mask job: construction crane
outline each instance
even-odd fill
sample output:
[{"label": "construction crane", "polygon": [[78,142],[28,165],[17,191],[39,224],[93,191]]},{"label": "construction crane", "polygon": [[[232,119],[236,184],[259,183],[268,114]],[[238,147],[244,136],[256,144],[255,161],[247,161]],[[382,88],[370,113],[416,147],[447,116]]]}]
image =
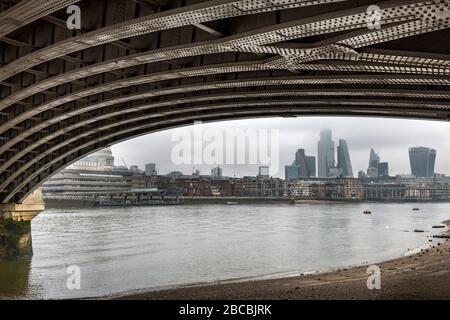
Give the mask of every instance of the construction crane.
[{"label": "construction crane", "polygon": [[121,159],[124,164],[127,169],[128,167],[128,166],[123,157],[121,157]]}]

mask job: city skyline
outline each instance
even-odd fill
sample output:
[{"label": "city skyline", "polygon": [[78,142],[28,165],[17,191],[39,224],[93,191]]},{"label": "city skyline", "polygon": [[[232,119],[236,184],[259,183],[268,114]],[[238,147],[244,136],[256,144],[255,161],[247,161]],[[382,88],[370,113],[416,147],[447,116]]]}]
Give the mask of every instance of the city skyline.
[{"label": "city skyline", "polygon": [[[389,171],[390,175],[403,174],[411,174],[408,148],[418,146],[424,146],[439,150],[439,155],[435,167],[435,173],[450,173],[450,146],[443,138],[450,133],[450,126],[444,123],[418,120],[343,118],[334,118],[310,117],[312,118],[246,120],[223,122],[217,122],[213,124],[205,124],[205,126],[213,125],[223,130],[230,128],[275,128],[280,130],[280,160],[278,173],[273,176],[284,178],[284,166],[292,164],[293,158],[298,149],[304,149],[306,154],[317,157],[317,144],[319,132],[326,128],[330,128],[337,139],[346,139],[348,146],[354,177],[358,171],[367,171],[368,156],[371,148],[375,149],[389,165]],[[131,164],[136,164],[143,168],[146,163],[153,162],[157,164],[158,173],[163,174],[176,170],[190,175],[196,168],[202,174],[209,174],[211,169],[215,165],[175,165],[170,162],[171,135],[175,130],[169,130],[136,138],[111,147],[119,160],[122,156]],[[236,176],[257,175],[259,165],[227,165],[219,164],[225,176]],[[366,130],[371,126],[376,126],[383,123],[383,130],[378,132],[374,130]],[[155,153],[151,154],[152,146],[154,146]],[[401,132],[409,132],[402,136]],[[150,146],[143,149],[143,145]]]}]

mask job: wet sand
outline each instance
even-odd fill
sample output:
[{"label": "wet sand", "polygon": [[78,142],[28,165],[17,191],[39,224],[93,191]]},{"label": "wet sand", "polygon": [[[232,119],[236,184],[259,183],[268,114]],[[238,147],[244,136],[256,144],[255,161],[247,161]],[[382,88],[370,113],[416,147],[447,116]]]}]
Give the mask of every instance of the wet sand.
[{"label": "wet sand", "polygon": [[[419,250],[414,254],[377,264],[381,269],[381,290],[368,290],[367,285],[368,274],[366,265],[347,269],[340,269],[330,272],[307,275],[300,275],[276,279],[228,283],[221,283],[149,292],[124,296],[119,299],[170,300],[186,299],[190,300],[217,299],[235,299],[239,300],[252,299],[258,300],[271,299],[450,299],[450,243],[448,238],[433,238],[428,248]],[[441,235],[449,237],[450,229]],[[450,227],[450,220],[443,223]]]}]

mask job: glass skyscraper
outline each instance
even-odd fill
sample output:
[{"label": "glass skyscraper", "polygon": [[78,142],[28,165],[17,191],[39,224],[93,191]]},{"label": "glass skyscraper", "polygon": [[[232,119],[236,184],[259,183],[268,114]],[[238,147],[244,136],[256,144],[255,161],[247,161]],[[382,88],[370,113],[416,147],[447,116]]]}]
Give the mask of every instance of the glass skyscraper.
[{"label": "glass skyscraper", "polygon": [[409,150],[409,155],[412,175],[419,177],[432,177],[434,173],[434,169],[436,156],[437,153],[436,150],[425,147],[410,147]]},{"label": "glass skyscraper", "polygon": [[368,168],[374,167],[372,168],[378,168],[378,165],[380,161],[380,158],[373,148],[371,148],[370,152],[369,163]]},{"label": "glass skyscraper", "polygon": [[316,173],[315,157],[313,156],[307,156],[304,149],[298,149],[295,155],[295,159],[294,164],[295,165],[299,167],[299,177],[315,177]]},{"label": "glass skyscraper", "polygon": [[334,142],[332,139],[332,133],[330,129],[325,129],[320,132],[320,139],[318,142],[318,177],[328,177],[330,168],[334,167],[335,163]]},{"label": "glass skyscraper", "polygon": [[339,144],[337,148],[337,158],[338,162],[337,166],[340,170],[341,175],[344,177],[353,177],[353,172],[347,144],[346,140],[340,138],[339,143]]},{"label": "glass skyscraper", "polygon": [[149,163],[145,165],[145,174],[148,176],[155,175],[156,173],[156,167],[155,163]]},{"label": "glass skyscraper", "polygon": [[389,176],[389,166],[388,162],[380,162],[378,165],[378,176],[383,177]]},{"label": "glass skyscraper", "polygon": [[300,178],[300,167],[296,165],[286,165],[285,168],[285,180],[294,180]]}]

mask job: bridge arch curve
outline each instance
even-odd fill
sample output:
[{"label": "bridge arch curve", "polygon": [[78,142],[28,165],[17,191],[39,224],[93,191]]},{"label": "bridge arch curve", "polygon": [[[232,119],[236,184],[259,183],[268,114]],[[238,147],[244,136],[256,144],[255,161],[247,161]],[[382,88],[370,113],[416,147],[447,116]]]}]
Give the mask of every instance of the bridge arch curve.
[{"label": "bridge arch curve", "polygon": [[[0,203],[21,202],[35,188],[60,169],[94,151],[143,134],[191,124],[197,120],[214,121],[261,117],[292,117],[313,115],[398,117],[448,121],[450,117],[450,42],[441,40],[450,38],[450,0],[435,0],[369,1],[363,6],[352,0],[214,0],[208,1],[186,0],[110,0],[104,8],[100,2],[87,0],[48,0],[45,5],[35,0],[9,1],[0,8]],[[79,5],[84,13],[81,31],[68,31],[65,26],[65,7],[72,4]],[[378,28],[369,28],[367,8],[372,4],[378,5],[382,13]]]}]

